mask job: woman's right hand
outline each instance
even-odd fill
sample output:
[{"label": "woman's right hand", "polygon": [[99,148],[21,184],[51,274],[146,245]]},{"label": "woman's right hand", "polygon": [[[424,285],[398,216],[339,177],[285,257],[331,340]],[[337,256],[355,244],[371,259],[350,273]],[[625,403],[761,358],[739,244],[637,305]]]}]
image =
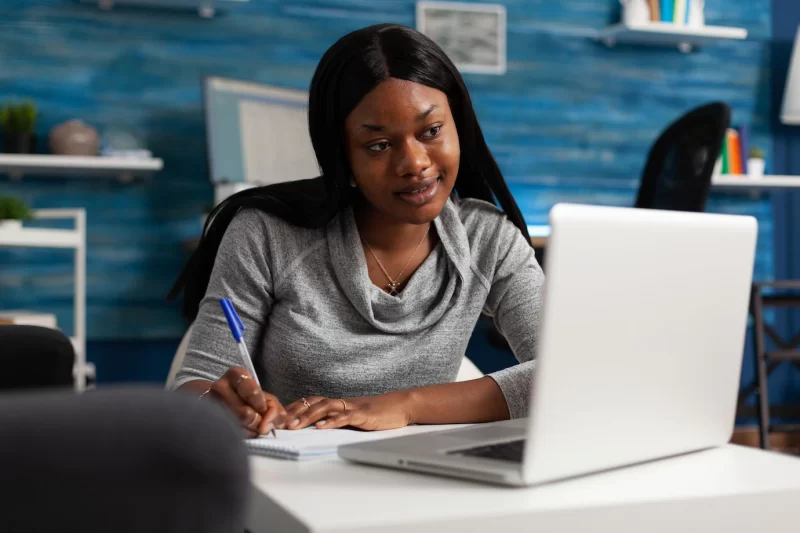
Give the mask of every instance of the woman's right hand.
[{"label": "woman's right hand", "polygon": [[275,427],[282,426],[285,422],[286,411],[275,396],[262,390],[246,369],[239,367],[232,367],[218,380],[213,382],[207,396],[211,396],[225,404],[242,424],[248,437],[254,437],[268,433]]}]

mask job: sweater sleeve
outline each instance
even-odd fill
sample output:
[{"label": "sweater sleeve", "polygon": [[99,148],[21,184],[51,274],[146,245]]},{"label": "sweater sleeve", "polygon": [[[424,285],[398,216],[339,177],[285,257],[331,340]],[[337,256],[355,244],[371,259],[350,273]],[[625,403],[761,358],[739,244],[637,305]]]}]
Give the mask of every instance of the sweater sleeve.
[{"label": "sweater sleeve", "polygon": [[506,399],[511,418],[527,417],[535,360],[535,353],[540,320],[544,275],[535,257],[534,251],[517,228],[505,219],[499,229],[496,266],[483,312],[492,317],[499,331],[503,334],[520,364],[489,374],[499,385]]},{"label": "sweater sleeve", "polygon": [[[229,225],[220,245],[205,296],[200,304],[198,314],[191,328],[191,332],[184,361],[176,377],[174,388],[196,379],[217,380],[231,367],[244,366],[219,302],[220,298],[229,298],[245,326],[244,340],[250,354],[260,353],[259,346],[265,325],[273,303],[273,282],[268,260],[266,216],[255,210],[244,210],[236,215]],[[254,366],[263,383],[263,369],[255,360]]]}]

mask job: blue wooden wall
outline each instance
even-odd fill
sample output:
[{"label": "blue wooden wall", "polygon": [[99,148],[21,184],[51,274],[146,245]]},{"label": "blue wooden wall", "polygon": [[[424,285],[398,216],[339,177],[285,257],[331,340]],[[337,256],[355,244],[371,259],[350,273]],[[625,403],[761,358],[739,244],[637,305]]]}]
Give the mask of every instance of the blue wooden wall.
[{"label": "blue wooden wall", "polygon": [[[0,5],[0,98],[15,96],[34,98],[42,110],[38,132],[44,137],[51,125],[78,116],[103,131],[112,127],[135,130],[165,163],[165,170],[151,181],[126,185],[102,180],[27,179],[20,183],[0,181],[0,191],[20,195],[36,207],[86,207],[88,211],[88,334],[91,341],[179,339],[184,328],[177,306],[162,300],[186,258],[180,241],[199,232],[201,209],[213,199],[207,171],[201,87],[202,76],[212,74],[306,89],[319,57],[338,37],[361,26],[388,21],[414,25],[414,2],[407,0],[250,0],[209,21],[187,12],[152,9],[119,9],[108,13],[74,0],[4,0]],[[648,147],[661,130],[682,113],[707,101],[721,99],[734,106],[734,122],[752,125],[755,142],[770,147],[770,0],[707,0],[707,23],[746,27],[751,34],[747,42],[725,42],[688,55],[666,48],[619,47],[610,50],[591,39],[597,30],[618,19],[618,0],[505,0],[508,13],[508,72],[505,76],[465,75],[487,138],[529,223],[544,223],[548,209],[559,200],[621,205],[632,204]],[[56,310],[61,324],[71,329],[71,262],[68,254],[0,250],[0,306]],[[772,220],[770,203],[741,196],[713,195],[709,210],[755,214],[761,222],[757,276],[772,277]]]}]

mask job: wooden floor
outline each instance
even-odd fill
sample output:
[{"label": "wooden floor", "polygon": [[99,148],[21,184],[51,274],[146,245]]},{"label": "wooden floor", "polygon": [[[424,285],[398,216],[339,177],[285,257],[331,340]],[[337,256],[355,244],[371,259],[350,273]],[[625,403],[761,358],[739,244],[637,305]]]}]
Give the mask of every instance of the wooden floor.
[{"label": "wooden floor", "polygon": [[[772,432],[770,435],[770,442],[773,450],[784,453],[789,453],[795,455],[800,455],[800,432]],[[740,427],[735,430],[731,442],[735,444],[756,447],[760,446],[757,426]]]}]

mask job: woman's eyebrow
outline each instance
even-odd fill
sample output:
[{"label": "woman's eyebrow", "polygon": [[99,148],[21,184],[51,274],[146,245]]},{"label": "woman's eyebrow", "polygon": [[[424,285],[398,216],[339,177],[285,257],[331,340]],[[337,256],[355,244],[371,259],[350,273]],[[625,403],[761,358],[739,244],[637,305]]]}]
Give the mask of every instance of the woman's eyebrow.
[{"label": "woman's eyebrow", "polygon": [[[429,116],[439,105],[433,104],[424,111],[418,114],[415,118],[418,121],[423,120]],[[366,129],[372,132],[381,132],[386,129],[383,125],[369,124],[363,124],[360,126],[362,129]]]}]

